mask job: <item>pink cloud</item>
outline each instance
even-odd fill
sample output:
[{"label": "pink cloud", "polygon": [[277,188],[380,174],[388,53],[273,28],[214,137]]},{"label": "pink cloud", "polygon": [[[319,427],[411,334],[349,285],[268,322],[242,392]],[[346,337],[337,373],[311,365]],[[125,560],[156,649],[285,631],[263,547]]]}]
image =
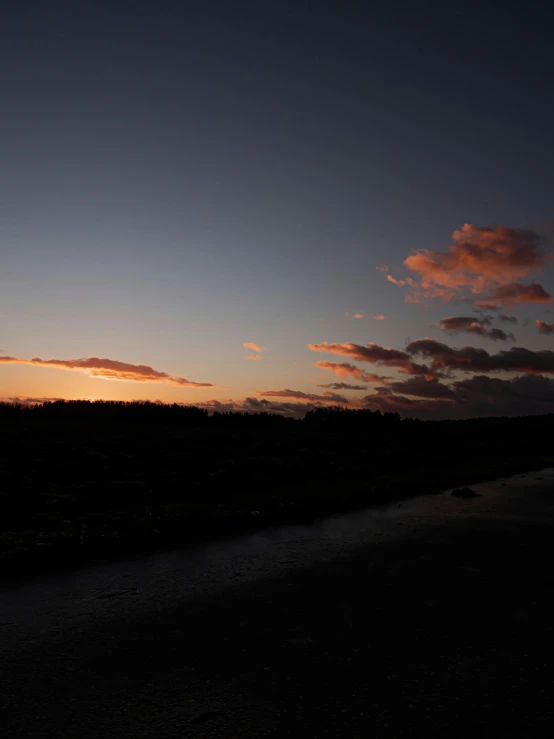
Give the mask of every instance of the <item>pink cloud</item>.
[{"label": "pink cloud", "polygon": [[520,280],[541,271],[552,256],[544,248],[544,238],[532,230],[519,230],[501,226],[490,228],[466,224],[459,230],[453,232],[453,244],[444,253],[427,249],[416,250],[403,261],[406,269],[419,275],[418,281],[411,278],[399,279],[387,275],[388,281],[401,287],[407,286],[412,289],[406,299],[407,302],[418,302],[424,298],[438,298],[449,300],[468,291],[472,295],[481,295],[489,291],[495,291],[490,301],[496,301],[496,306],[533,301],[539,296],[536,288],[520,285]]},{"label": "pink cloud", "polygon": [[378,321],[382,321],[386,319],[385,315],[381,314],[376,314],[378,315],[374,315],[370,316],[375,320]]},{"label": "pink cloud", "polygon": [[43,360],[39,358],[25,359],[10,357],[0,357],[0,364],[20,364],[79,371],[84,372],[88,377],[112,380],[117,380],[135,382],[166,382],[177,386],[194,388],[215,387],[210,383],[197,383],[184,378],[170,375],[164,372],[158,371],[147,365],[135,365],[114,360],[93,357],[78,359],[61,360],[57,359]]},{"label": "pink cloud", "polygon": [[543,242],[540,235],[532,231],[517,230],[502,226],[493,228],[481,227],[465,224],[461,230],[453,232],[453,243],[448,252],[434,252],[426,249],[415,252],[405,260],[404,264],[410,270],[418,273],[425,284],[456,288],[467,286],[478,293],[496,284],[508,283],[528,276],[530,272],[541,271],[549,256],[540,249]]}]

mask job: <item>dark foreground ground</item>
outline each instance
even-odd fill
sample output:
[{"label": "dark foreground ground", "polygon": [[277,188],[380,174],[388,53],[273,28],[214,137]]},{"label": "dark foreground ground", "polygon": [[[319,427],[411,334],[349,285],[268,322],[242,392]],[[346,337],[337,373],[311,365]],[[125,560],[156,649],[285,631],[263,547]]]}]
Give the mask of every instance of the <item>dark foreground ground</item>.
[{"label": "dark foreground ground", "polygon": [[[8,737],[124,737],[164,739],[227,737],[336,737],[487,736],[550,737],[554,712],[553,588],[554,520],[548,505],[543,516],[527,517],[517,508],[501,517],[462,518],[455,525],[423,526],[420,535],[358,549],[354,554],[221,595],[183,600],[177,592],[173,603],[134,618],[130,607],[119,617],[121,599],[136,597],[132,592],[106,593],[102,608],[113,608],[114,618],[102,620],[92,629],[80,624],[79,615],[51,623],[47,630],[20,630],[18,638],[4,638],[0,664],[3,695],[0,707],[0,735]],[[551,503],[552,485],[541,492]],[[464,512],[472,504],[455,502]]]}]

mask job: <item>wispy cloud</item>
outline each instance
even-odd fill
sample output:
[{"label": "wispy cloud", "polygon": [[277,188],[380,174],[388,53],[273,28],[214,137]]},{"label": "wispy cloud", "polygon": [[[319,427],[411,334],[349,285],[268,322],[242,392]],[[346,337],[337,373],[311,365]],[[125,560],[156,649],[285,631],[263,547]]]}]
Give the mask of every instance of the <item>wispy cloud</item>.
[{"label": "wispy cloud", "polygon": [[389,378],[365,372],[356,366],[346,362],[340,363],[324,361],[318,361],[314,363],[315,367],[332,371],[339,377],[343,378],[351,376],[360,381],[372,383],[380,383]]},{"label": "wispy cloud", "polygon": [[242,345],[243,347],[251,350],[258,354],[262,354],[263,350],[259,345],[253,342],[243,342]]},{"label": "wispy cloud", "polygon": [[510,323],[514,325],[515,325],[519,322],[518,321],[517,317],[505,314],[500,314],[499,313],[498,318],[501,322]]},{"label": "wispy cloud", "polygon": [[329,389],[336,391],[341,390],[367,390],[368,388],[362,385],[356,385],[340,382],[332,382],[334,383],[323,384],[319,384],[318,387]]},{"label": "wispy cloud", "polygon": [[329,404],[336,403],[348,403],[348,398],[331,392],[326,392],[320,395],[302,392],[302,391],[287,389],[280,390],[275,390],[263,391],[256,393],[260,396],[265,397],[293,398],[307,401],[320,402],[324,402]]},{"label": "wispy cloud", "polygon": [[414,363],[412,357],[406,352],[394,349],[382,347],[372,342],[365,346],[359,345],[351,342],[337,343],[323,342],[319,344],[308,344],[309,349],[316,352],[326,352],[350,357],[356,360],[366,362],[398,368],[402,372],[413,374],[425,374],[430,372],[429,368],[422,365],[418,365]]},{"label": "wispy cloud", "polygon": [[58,359],[43,360],[39,358],[25,359],[6,356],[8,357],[0,357],[0,363],[30,365],[83,372],[89,377],[110,380],[116,380],[134,382],[164,382],[181,387],[195,388],[214,387],[212,383],[204,383],[194,382],[185,378],[171,375],[164,372],[158,371],[147,365],[137,365],[104,358],[91,357],[87,358],[62,360]]},{"label": "wispy cloud", "polygon": [[259,361],[263,359],[263,356],[259,354],[255,355],[246,356],[244,359],[246,360],[255,361]]},{"label": "wispy cloud", "polygon": [[554,324],[550,324],[543,321],[539,319],[536,320],[536,325],[538,329],[539,333],[546,334],[554,334]]},{"label": "wispy cloud", "polygon": [[386,319],[386,316],[382,314],[378,314],[376,315],[372,315],[371,318],[377,321],[382,321]]}]

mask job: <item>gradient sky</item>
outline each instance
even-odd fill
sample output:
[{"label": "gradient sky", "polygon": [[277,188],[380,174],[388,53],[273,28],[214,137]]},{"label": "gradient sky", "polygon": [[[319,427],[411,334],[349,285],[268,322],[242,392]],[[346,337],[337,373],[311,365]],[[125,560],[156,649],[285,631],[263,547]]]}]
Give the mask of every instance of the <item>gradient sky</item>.
[{"label": "gradient sky", "polygon": [[[147,399],[173,402],[242,401],[261,392],[283,390],[322,395],[320,384],[355,381],[313,366],[316,361],[346,362],[348,357],[309,349],[308,343],[375,344],[400,350],[426,336],[455,348],[468,344],[494,353],[515,347],[554,351],[554,333],[536,323],[554,324],[552,301],[507,303],[500,310],[517,318],[517,324],[501,322],[499,312],[477,313],[476,302],[501,285],[540,283],[547,296],[554,293],[554,267],[531,256],[514,280],[505,269],[478,294],[469,282],[446,299],[417,294],[386,279],[425,281],[425,275],[403,264],[413,252],[449,253],[455,231],[468,224],[481,229],[513,228],[502,236],[512,246],[520,228],[542,235],[537,254],[549,251],[553,229],[554,114],[552,33],[553,11],[538,3],[442,3],[276,2],[145,2],[132,0],[48,2],[25,1],[1,11],[0,268],[0,397]],[[137,383],[129,372],[118,382],[91,375],[89,365],[66,364],[91,357],[154,368],[155,372],[216,387],[187,387],[158,376]],[[479,317],[486,332],[446,333],[437,324],[442,318]],[[365,372],[405,379],[398,371],[357,357],[356,365]],[[6,360],[57,359],[71,370]],[[491,341],[490,327],[514,333],[516,338]],[[345,390],[341,395],[360,404],[366,394]],[[554,409],[554,392],[547,386],[544,409]],[[464,378],[451,367],[445,384]],[[493,368],[505,382],[519,375]],[[244,341],[258,345],[261,353],[242,346]]]}]

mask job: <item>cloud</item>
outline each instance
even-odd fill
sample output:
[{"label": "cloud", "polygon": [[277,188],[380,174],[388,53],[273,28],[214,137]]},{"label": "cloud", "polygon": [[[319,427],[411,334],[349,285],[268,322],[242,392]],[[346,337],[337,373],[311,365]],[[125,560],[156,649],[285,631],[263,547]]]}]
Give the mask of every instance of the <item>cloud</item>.
[{"label": "cloud", "polygon": [[375,411],[399,413],[402,417],[414,417],[426,419],[447,418],[452,416],[455,405],[451,400],[429,399],[417,399],[407,398],[401,395],[396,395],[391,392],[378,392],[371,395],[365,396],[362,401],[362,407]]},{"label": "cloud", "polygon": [[[460,230],[454,231],[451,246],[443,252],[426,249],[416,250],[404,260],[404,266],[409,272],[416,273],[419,279],[408,277],[398,280],[388,273],[387,280],[401,287],[409,286],[410,292],[406,298],[406,302],[418,302],[424,298],[441,298],[447,301],[468,291],[473,296],[504,287],[508,288],[501,305],[533,301],[538,298],[537,288],[519,285],[520,280],[541,271],[552,255],[544,249],[545,240],[539,233],[529,230],[522,230],[501,226],[490,228],[465,224]],[[497,295],[492,298],[502,301],[502,295]]]},{"label": "cloud", "polygon": [[255,355],[246,356],[244,359],[246,360],[255,361],[259,361],[263,359],[263,356],[259,354]]},{"label": "cloud", "polygon": [[61,360],[57,359],[43,360],[39,358],[23,359],[7,356],[9,357],[0,357],[0,364],[21,364],[55,368],[68,370],[83,371],[88,377],[112,380],[117,380],[135,382],[166,382],[177,386],[194,388],[215,387],[210,383],[202,383],[194,382],[182,377],[172,376],[167,373],[155,370],[151,367],[146,365],[137,365],[104,358],[88,357],[90,358]]},{"label": "cloud", "polygon": [[382,321],[386,319],[385,315],[381,314],[376,314],[378,315],[373,315],[370,317],[377,321]]},{"label": "cloud", "polygon": [[333,383],[323,384],[319,384],[318,387],[327,388],[333,390],[365,390],[369,389],[365,386],[359,385],[355,385],[344,383],[335,382]]},{"label": "cloud", "polygon": [[387,273],[389,270],[389,266],[386,264],[382,264],[384,265],[378,266],[377,265],[376,269],[385,273]]},{"label": "cloud", "polygon": [[313,365],[319,368],[330,370],[342,378],[351,376],[361,381],[366,382],[382,383],[387,378],[384,376],[380,376],[366,372],[349,363],[339,363],[324,361],[318,361]]},{"label": "cloud", "polygon": [[534,351],[521,347],[515,347],[491,355],[486,350],[468,346],[456,349],[430,339],[422,339],[410,343],[407,348],[407,352],[412,355],[425,357],[432,360],[431,368],[435,371],[446,370],[460,370],[466,372],[494,372],[498,371],[523,372],[535,374],[544,373],[554,374],[554,351],[546,350]]},{"label": "cloud", "polygon": [[264,397],[270,397],[293,398],[302,400],[327,403],[328,404],[337,403],[341,404],[350,402],[346,397],[330,392],[326,392],[321,395],[306,393],[301,391],[286,389],[265,391],[258,392],[258,395]]},{"label": "cloud", "polygon": [[381,388],[374,394],[365,396],[362,401],[364,407],[385,412],[396,412],[405,417],[416,417],[428,420],[446,418],[469,418],[481,416],[513,416],[554,412],[554,379],[538,375],[524,375],[511,379],[492,378],[485,375],[477,375],[471,378],[452,383],[448,388],[451,394],[449,398],[410,398],[394,392],[388,388]]},{"label": "cloud", "polygon": [[387,383],[387,389],[395,393],[411,395],[423,398],[444,399],[454,399],[456,396],[450,386],[443,384],[436,379],[428,380],[421,376],[414,376],[404,381]]},{"label": "cloud", "polygon": [[1,399],[0,398],[0,402],[11,403],[11,404],[27,406],[41,405],[47,402],[55,402],[63,399],[58,398],[44,397],[35,398],[37,397],[23,397],[18,396]]},{"label": "cloud", "polygon": [[541,285],[534,283],[528,285],[524,285],[517,283],[511,283],[495,288],[490,296],[475,301],[475,305],[481,308],[492,310],[497,310],[505,306],[513,306],[518,304],[539,303],[545,303],[552,302],[552,298],[544,289]]},{"label": "cloud", "polygon": [[322,407],[320,403],[302,403],[276,402],[252,397],[248,397],[241,401],[235,401],[231,400],[227,401],[211,400],[195,403],[196,406],[204,409],[211,413],[217,412],[222,413],[236,412],[245,413],[270,413],[299,419],[304,417],[307,412]]},{"label": "cloud", "polygon": [[539,319],[536,320],[536,325],[538,329],[539,333],[546,334],[554,334],[554,324],[549,324]]},{"label": "cloud", "polygon": [[355,313],[357,314],[353,314],[352,317],[354,319],[362,319],[364,318],[364,314],[362,313]]},{"label": "cloud", "polygon": [[250,349],[258,354],[263,352],[263,350],[260,346],[253,342],[243,342],[242,345],[244,347]]},{"label": "cloud", "polygon": [[455,316],[441,319],[437,325],[441,330],[450,333],[465,333],[472,334],[491,339],[494,341],[498,340],[505,341],[509,339],[515,341],[515,337],[512,333],[508,334],[500,329],[491,327],[491,320],[486,317],[480,318],[461,316]]},{"label": "cloud", "polygon": [[319,344],[308,344],[309,349],[316,352],[327,352],[340,355],[348,356],[359,361],[368,362],[397,368],[402,372],[413,374],[425,374],[430,372],[429,368],[422,365],[415,364],[410,356],[407,352],[382,347],[372,342],[366,347],[349,342],[341,343],[333,343],[323,342]]},{"label": "cloud", "polygon": [[517,317],[508,315],[506,314],[500,314],[499,316],[498,314],[498,318],[501,322],[510,323],[515,325],[519,322],[518,321]]},{"label": "cloud", "polygon": [[451,288],[468,287],[479,293],[495,284],[502,284],[526,277],[533,271],[540,271],[548,259],[548,255],[542,250],[543,240],[539,234],[533,231],[517,230],[502,226],[491,228],[474,226],[467,223],[459,230],[453,232],[453,243],[447,252],[437,252],[426,250],[416,251],[403,262],[409,270],[418,273],[425,284]]}]

